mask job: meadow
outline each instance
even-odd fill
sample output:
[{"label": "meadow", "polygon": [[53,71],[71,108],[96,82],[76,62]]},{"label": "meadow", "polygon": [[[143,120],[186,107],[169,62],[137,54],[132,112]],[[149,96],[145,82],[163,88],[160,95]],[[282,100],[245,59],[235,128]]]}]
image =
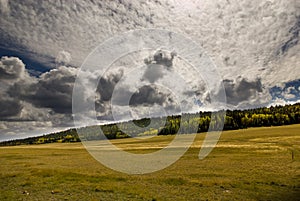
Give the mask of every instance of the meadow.
[{"label": "meadow", "polygon": [[[198,134],[194,143],[181,159],[170,166],[160,171],[143,175],[129,175],[112,170],[104,166],[94,159],[84,148],[81,143],[58,143],[35,145],[27,145],[4,147],[0,147],[0,200],[149,200],[244,200],[300,200],[300,124],[288,126],[253,128],[230,131],[224,131],[217,145],[209,155],[203,160],[198,160],[198,155],[205,133]],[[175,136],[157,136],[146,140],[124,139],[111,140],[113,143],[129,152],[142,153],[153,151],[168,144]]]}]

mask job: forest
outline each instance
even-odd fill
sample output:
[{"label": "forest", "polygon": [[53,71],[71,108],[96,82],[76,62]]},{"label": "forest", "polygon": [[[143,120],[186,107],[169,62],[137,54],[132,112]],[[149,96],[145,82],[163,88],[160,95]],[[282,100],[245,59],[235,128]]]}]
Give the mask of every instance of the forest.
[{"label": "forest", "polygon": [[[140,136],[155,135],[187,134],[196,132],[198,133],[212,131],[215,129],[220,129],[218,123],[224,120],[224,125],[223,130],[228,130],[245,129],[251,127],[265,127],[287,125],[300,123],[300,102],[292,105],[266,107],[253,109],[241,110],[230,110],[214,112],[201,112],[190,114],[177,115],[165,117],[147,118],[118,123],[92,126],[75,129],[75,128],[55,133],[47,134],[39,136],[0,142],[0,146],[26,145],[29,144],[41,144],[57,142],[58,143],[64,143],[79,142],[83,140],[88,140],[116,139]],[[226,112],[226,116],[217,114],[223,114]]]}]

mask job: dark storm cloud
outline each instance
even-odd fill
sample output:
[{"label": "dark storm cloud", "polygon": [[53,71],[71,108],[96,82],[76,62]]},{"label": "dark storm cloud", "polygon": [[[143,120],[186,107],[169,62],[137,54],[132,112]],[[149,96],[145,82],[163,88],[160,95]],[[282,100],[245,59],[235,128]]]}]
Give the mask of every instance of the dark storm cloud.
[{"label": "dark storm cloud", "polygon": [[233,105],[237,105],[242,102],[244,101],[248,101],[253,98],[256,94],[258,92],[262,92],[263,90],[262,84],[260,79],[256,79],[255,81],[249,81],[244,78],[240,80],[235,82],[232,80],[228,80],[228,79],[223,81],[225,89],[227,99],[227,103]]},{"label": "dark storm cloud", "polygon": [[0,119],[3,120],[11,118],[14,118],[20,114],[22,110],[23,106],[19,99],[15,98],[9,97],[7,90],[10,86],[17,82],[24,82],[25,79],[29,77],[27,73],[26,75],[25,69],[25,66],[23,62],[19,59],[16,57],[11,57],[3,56],[5,57],[1,57],[0,64],[0,103],[1,101],[0,108]]},{"label": "dark storm cloud", "polygon": [[114,92],[114,95],[113,104],[120,106],[125,106],[129,105],[135,107],[143,105],[144,106],[151,106],[155,104],[162,105],[163,105],[168,102],[173,102],[173,101],[169,94],[166,94],[160,91],[157,87],[150,85],[145,85],[140,88],[135,92],[133,93],[130,91],[125,87],[121,87]]},{"label": "dark storm cloud", "polygon": [[123,75],[123,71],[121,69],[120,71],[116,73],[112,73],[105,76],[102,76],[99,81],[97,88],[97,93],[99,97],[95,99],[95,107],[96,111],[104,114],[107,115],[110,113],[109,101],[110,101],[114,90],[117,83],[119,82]]},{"label": "dark storm cloud", "polygon": [[168,94],[165,94],[159,91],[157,87],[151,85],[147,85],[142,87],[138,89],[138,91],[134,93],[130,91],[128,87],[122,86],[115,90],[115,85],[119,82],[123,75],[123,71],[121,70],[116,73],[112,73],[101,78],[98,85],[97,92],[99,94],[99,98],[96,101],[96,110],[99,112],[109,116],[111,110],[109,105],[112,98],[112,94],[114,93],[114,104],[120,106],[124,106],[128,105],[128,98],[130,96],[129,105],[135,107],[143,105],[150,106],[156,104],[162,105],[168,102],[172,102]]},{"label": "dark storm cloud", "polygon": [[72,99],[72,91],[76,76],[76,69],[62,66],[57,69],[54,69],[48,72],[41,75],[37,82],[27,84],[20,82],[14,84],[8,91],[10,96],[16,98],[26,101],[32,104],[37,107],[44,108],[48,108],[52,109],[55,113],[71,113]]},{"label": "dark storm cloud", "polygon": [[22,110],[22,106],[20,102],[21,101],[15,100],[1,99],[0,110],[0,120],[5,120],[11,117],[13,117],[20,114],[21,110]]},{"label": "dark storm cloud", "polygon": [[123,75],[123,71],[121,69],[118,73],[114,74],[110,74],[106,76],[102,77],[101,78],[98,85],[97,90],[100,96],[100,100],[103,101],[108,101],[111,99],[113,92],[114,89],[117,83],[119,82]]},{"label": "dark storm cloud", "polygon": [[167,102],[169,96],[168,95],[161,92],[155,86],[148,85],[141,87],[137,92],[133,94],[129,102],[129,105],[134,106],[143,105],[147,105],[147,106],[156,104],[161,105],[162,105],[166,102]]}]

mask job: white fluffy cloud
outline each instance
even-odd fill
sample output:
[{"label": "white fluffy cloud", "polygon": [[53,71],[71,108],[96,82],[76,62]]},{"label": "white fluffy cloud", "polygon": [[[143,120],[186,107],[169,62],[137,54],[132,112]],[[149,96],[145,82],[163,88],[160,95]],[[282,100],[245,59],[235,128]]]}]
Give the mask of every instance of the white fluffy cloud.
[{"label": "white fluffy cloud", "polygon": [[295,89],[294,87],[290,87],[286,88],[286,89],[282,94],[285,99],[292,99],[296,97],[296,95],[292,93]]},{"label": "white fluffy cloud", "polygon": [[59,52],[55,60],[55,62],[59,65],[66,65],[70,63],[71,59],[71,54],[68,52],[63,50]]},{"label": "white fluffy cloud", "polygon": [[290,104],[300,103],[300,100],[294,101],[287,101],[283,99],[279,98],[274,99],[271,103],[269,103],[267,107],[276,106],[281,106],[285,105]]},{"label": "white fluffy cloud", "polygon": [[2,81],[7,80],[12,81],[21,79],[29,75],[27,74],[26,76],[25,65],[19,58],[15,57],[7,57],[5,56],[1,58],[0,63],[0,80]]}]

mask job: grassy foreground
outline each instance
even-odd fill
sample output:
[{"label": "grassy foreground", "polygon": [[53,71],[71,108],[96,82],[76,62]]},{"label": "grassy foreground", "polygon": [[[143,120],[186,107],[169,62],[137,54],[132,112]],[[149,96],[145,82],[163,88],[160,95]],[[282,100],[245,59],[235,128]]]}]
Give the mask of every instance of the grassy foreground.
[{"label": "grassy foreground", "polygon": [[[90,156],[80,143],[64,144],[55,143],[51,144],[8,147],[0,147],[0,200],[245,200],[299,200],[300,194],[300,125],[263,128],[253,128],[244,130],[230,131],[224,131],[218,144],[208,157],[203,160],[197,158],[205,134],[198,134],[195,142],[182,158],[168,168],[154,173],[143,175],[128,175],[116,172],[105,167]],[[159,136],[143,141],[138,141],[133,139],[113,140],[115,144],[128,150],[134,147],[133,152],[140,153],[146,153],[149,146],[163,146],[173,139],[173,136]]]}]

